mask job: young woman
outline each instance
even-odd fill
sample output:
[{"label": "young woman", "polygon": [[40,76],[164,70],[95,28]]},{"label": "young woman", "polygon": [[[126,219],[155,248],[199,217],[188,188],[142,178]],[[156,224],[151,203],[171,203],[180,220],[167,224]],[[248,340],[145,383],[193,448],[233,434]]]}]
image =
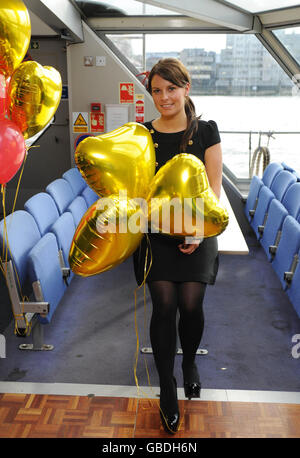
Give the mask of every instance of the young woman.
[{"label": "young woman", "polygon": [[[195,359],[196,352],[200,343],[204,326],[204,319],[202,305],[207,284],[214,284],[218,268],[218,249],[216,237],[204,239],[200,244],[197,240],[193,244],[181,243],[174,238],[158,234],[149,233],[152,255],[152,265],[146,281],[148,285],[153,305],[153,311],[150,326],[150,337],[155,363],[158,371],[160,383],[160,412],[163,425],[167,432],[174,433],[178,430],[180,415],[178,405],[176,380],[173,374],[176,349],[176,317],[178,309],[180,315],[178,328],[183,354],[182,366],[185,394],[187,398],[200,397],[201,384]],[[184,65],[177,59],[167,58],[159,61],[152,69],[149,75],[147,88],[160,115],[157,119],[144,123],[151,133],[156,150],[156,160],[159,168],[175,155],[183,152],[193,154],[202,160],[205,165],[210,185],[216,195],[220,196],[222,176],[222,154],[218,129],[214,121],[202,121],[196,116],[194,104],[189,96],[191,82],[189,74]],[[146,248],[147,244],[145,238],[134,255],[134,265],[136,278],[139,285],[143,280]]]}]

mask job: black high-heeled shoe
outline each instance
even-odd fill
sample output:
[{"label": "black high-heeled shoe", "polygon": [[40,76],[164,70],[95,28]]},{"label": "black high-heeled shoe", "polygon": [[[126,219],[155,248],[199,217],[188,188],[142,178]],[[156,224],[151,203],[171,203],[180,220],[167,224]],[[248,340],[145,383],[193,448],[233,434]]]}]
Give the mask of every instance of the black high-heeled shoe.
[{"label": "black high-heeled shoe", "polygon": [[[178,430],[179,425],[180,415],[179,409],[177,404],[177,411],[176,411],[172,413],[168,412],[166,407],[162,408],[162,404],[166,402],[162,402],[162,398],[161,396],[160,403],[160,415],[162,423],[163,426],[165,431],[170,434],[175,434]],[[177,383],[175,377],[173,377],[174,387],[174,393],[173,393],[176,398],[176,404],[177,402],[178,404],[177,395]]]},{"label": "black high-heeled shoe", "polygon": [[189,400],[193,398],[200,398],[201,389],[201,385],[197,368],[197,367],[194,363],[192,370],[189,374],[189,376],[187,376],[186,372],[187,372],[184,368],[184,366],[182,366],[183,371],[184,383],[184,389],[185,395]]}]

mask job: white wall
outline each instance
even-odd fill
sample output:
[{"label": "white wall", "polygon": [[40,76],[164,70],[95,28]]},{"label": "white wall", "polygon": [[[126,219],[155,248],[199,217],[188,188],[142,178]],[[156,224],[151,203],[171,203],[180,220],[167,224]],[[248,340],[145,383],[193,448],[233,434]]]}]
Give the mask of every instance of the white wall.
[{"label": "white wall", "polygon": [[[145,95],[145,121],[153,119],[157,116],[151,97],[147,92],[144,86],[125,66],[112,52],[108,47],[90,28],[87,24],[83,23],[84,39],[83,43],[68,45],[67,50],[68,75],[69,93],[70,127],[71,155],[72,164],[74,164],[74,144],[79,133],[73,133],[72,116],[73,112],[90,112],[90,104],[93,102],[99,102],[103,106],[106,104],[119,104],[119,82],[134,82],[135,93]],[[102,67],[95,66],[95,56],[106,56],[106,65]],[[128,104],[129,108],[129,121],[135,121],[135,104]],[[84,56],[94,56],[94,65],[90,67],[84,65]]]}]

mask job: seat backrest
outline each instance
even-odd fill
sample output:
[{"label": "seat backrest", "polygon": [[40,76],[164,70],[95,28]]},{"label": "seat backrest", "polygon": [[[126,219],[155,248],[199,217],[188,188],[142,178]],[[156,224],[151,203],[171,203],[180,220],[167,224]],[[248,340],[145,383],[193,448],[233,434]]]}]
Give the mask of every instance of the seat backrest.
[{"label": "seat backrest", "polygon": [[75,195],[70,185],[66,180],[62,178],[58,178],[49,184],[46,188],[46,192],[50,194],[57,206],[59,213],[60,214],[64,213],[69,205],[75,199]]},{"label": "seat backrest", "polygon": [[295,169],[291,167],[287,164],[284,162],[281,163],[281,164],[284,170],[290,171],[291,173],[295,173]]},{"label": "seat backrest", "polygon": [[287,285],[284,279],[284,273],[290,270],[293,260],[295,254],[297,254],[300,248],[300,225],[295,218],[289,215],[284,219],[282,227],[282,234],[278,246],[274,260],[272,261],[272,265],[277,274],[284,289],[286,289]]},{"label": "seat backrest", "polygon": [[23,210],[18,210],[7,216],[4,223],[4,219],[0,223],[0,238],[1,248],[3,245],[3,240],[7,241],[4,228],[6,223],[9,249],[8,254],[9,259],[12,259],[17,271],[21,286],[23,286],[28,279],[28,273],[27,258],[29,253],[33,246],[35,246],[41,238],[41,235],[37,225],[32,215]]},{"label": "seat backrest", "polygon": [[283,170],[283,166],[279,163],[277,162],[273,162],[269,164],[264,171],[262,179],[263,182],[266,186],[271,187],[273,181],[277,174]]},{"label": "seat backrest", "polygon": [[82,193],[82,195],[84,198],[87,204],[88,208],[95,202],[100,198],[89,186],[87,186]]},{"label": "seat backrest", "polygon": [[[296,311],[300,319],[300,262],[298,262],[298,264],[295,270],[291,285],[290,286],[287,290],[287,294]],[[300,249],[298,255],[300,260]]]},{"label": "seat backrest", "polygon": [[55,235],[57,240],[58,248],[62,250],[65,266],[69,268],[69,264],[68,260],[71,243],[75,232],[75,225],[73,217],[70,212],[65,212],[58,218],[52,226],[50,230]]},{"label": "seat backrest", "polygon": [[300,211],[300,183],[296,182],[291,185],[287,190],[285,195],[282,201],[283,204],[289,213],[289,214],[295,218],[297,218],[298,214]]},{"label": "seat backrest", "polygon": [[25,210],[29,212],[34,218],[37,224],[39,229],[42,236],[46,233],[59,216],[58,209],[52,197],[48,193],[42,192],[33,196],[25,202],[24,206]]},{"label": "seat backrest", "polygon": [[73,191],[75,196],[80,195],[83,191],[86,188],[87,184],[79,171],[76,167],[75,167],[66,171],[62,176],[66,181],[68,181]]},{"label": "seat backrest", "polygon": [[268,258],[270,260],[272,259],[272,255],[269,251],[269,246],[275,246],[278,233],[282,228],[283,222],[287,215],[288,217],[288,212],[284,205],[276,199],[272,199],[268,211],[268,215],[263,232],[260,242],[265,251]]},{"label": "seat backrest", "polygon": [[62,277],[58,254],[58,248],[55,236],[53,233],[46,233],[31,250],[28,255],[28,271],[31,283],[39,280],[44,301],[49,302],[50,308],[48,315],[45,318],[40,316],[39,317],[40,322],[44,324],[49,323],[67,287]]},{"label": "seat backrest", "polygon": [[75,224],[76,228],[80,222],[82,217],[86,211],[87,211],[88,207],[85,200],[82,196],[77,196],[71,203],[68,207],[68,211],[71,212],[72,215],[74,219]]},{"label": "seat backrest", "polygon": [[284,170],[280,172],[279,172],[274,179],[270,187],[270,188],[273,192],[275,196],[278,200],[282,201],[288,188],[294,183],[298,180],[297,179],[295,175],[288,171]]},{"label": "seat backrest", "polygon": [[263,185],[260,190],[259,193],[258,198],[258,202],[253,218],[250,223],[250,224],[254,231],[258,240],[261,236],[261,235],[259,231],[259,226],[264,224],[265,216],[267,213],[271,202],[274,198],[274,194],[273,193],[267,186]]}]

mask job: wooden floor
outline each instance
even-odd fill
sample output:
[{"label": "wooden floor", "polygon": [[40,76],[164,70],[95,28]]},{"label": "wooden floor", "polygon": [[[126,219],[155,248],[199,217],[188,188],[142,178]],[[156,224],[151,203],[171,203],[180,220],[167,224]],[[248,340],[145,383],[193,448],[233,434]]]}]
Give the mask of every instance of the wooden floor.
[{"label": "wooden floor", "polygon": [[171,438],[300,438],[300,405],[288,404],[232,402],[192,401],[179,401],[182,420],[177,436],[171,436],[164,432],[161,426],[157,399],[153,400],[130,398],[111,398],[103,397],[19,394],[0,394],[0,438]]}]

